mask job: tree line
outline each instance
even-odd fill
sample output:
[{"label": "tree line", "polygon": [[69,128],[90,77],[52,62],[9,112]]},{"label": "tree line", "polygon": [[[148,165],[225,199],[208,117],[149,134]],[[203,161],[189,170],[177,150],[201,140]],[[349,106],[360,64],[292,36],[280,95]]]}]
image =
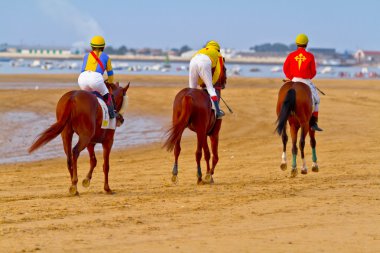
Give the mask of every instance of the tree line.
[{"label": "tree line", "polygon": [[265,43],[263,44],[254,46],[249,48],[250,50],[254,50],[256,52],[287,52],[296,50],[297,48],[296,44],[292,44],[288,45],[280,43]]},{"label": "tree line", "polygon": [[[142,48],[144,49],[128,48],[124,45],[123,45],[119,47],[118,48],[110,46],[105,47],[104,52],[108,54],[119,55],[131,54],[135,54],[140,53],[149,55],[152,54],[157,53],[161,53],[159,52],[166,53],[160,49]],[[181,54],[192,50],[189,46],[185,45],[179,48],[172,48],[168,51],[171,51],[176,54],[181,55]]]}]

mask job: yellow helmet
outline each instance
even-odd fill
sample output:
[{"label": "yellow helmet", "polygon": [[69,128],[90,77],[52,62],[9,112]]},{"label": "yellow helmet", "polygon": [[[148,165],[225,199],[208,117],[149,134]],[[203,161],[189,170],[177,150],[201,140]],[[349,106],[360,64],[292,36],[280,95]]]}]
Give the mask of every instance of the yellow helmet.
[{"label": "yellow helmet", "polygon": [[219,46],[218,42],[212,40],[208,42],[206,46],[207,47],[213,47],[217,50],[220,51],[220,44]]},{"label": "yellow helmet", "polygon": [[296,38],[295,42],[296,42],[297,45],[307,45],[309,40],[308,39],[307,35],[303,34],[299,34]]},{"label": "yellow helmet", "polygon": [[91,47],[98,48],[106,47],[105,46],[105,41],[103,37],[98,35],[92,38],[90,43]]}]

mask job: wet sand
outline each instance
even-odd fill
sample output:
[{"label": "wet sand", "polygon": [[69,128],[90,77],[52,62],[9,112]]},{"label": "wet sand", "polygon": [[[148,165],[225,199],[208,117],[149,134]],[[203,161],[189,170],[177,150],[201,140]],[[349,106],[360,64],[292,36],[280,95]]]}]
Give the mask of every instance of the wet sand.
[{"label": "wet sand", "polygon": [[[323,97],[320,112],[320,126],[326,130],[317,134],[317,152],[320,172],[290,178],[290,172],[280,170],[282,144],[280,138],[274,134],[275,108],[280,79],[230,78],[223,96],[236,113],[227,115],[223,121],[220,139],[220,161],[216,169],[214,185],[196,186],[195,135],[189,131],[183,141],[179,167],[179,181],[176,186],[170,182],[173,155],[161,149],[161,142],[113,152],[111,156],[110,186],[115,192],[114,196],[103,194],[102,154],[97,152],[98,162],[90,188],[78,187],[80,197],[70,197],[68,193],[70,182],[65,159],[59,158],[27,163],[0,164],[0,251],[11,252],[66,252],[90,250],[94,252],[270,252],[380,252],[380,154],[379,142],[380,130],[380,81],[346,80],[317,80],[316,84],[328,95]],[[163,117],[170,123],[172,101],[176,93],[186,85],[186,77],[151,77],[121,76],[120,81],[130,80],[132,85],[129,91],[130,106],[126,114]],[[34,90],[30,89],[14,90],[0,89],[0,112],[30,111],[42,115],[53,112],[59,97],[70,87]],[[72,83],[74,77],[69,75],[1,77],[2,82],[17,83]],[[83,179],[89,167],[87,153],[83,152],[79,162],[79,182]],[[2,121],[1,140],[14,134],[13,128]],[[311,148],[306,145],[307,166],[311,167]]]}]

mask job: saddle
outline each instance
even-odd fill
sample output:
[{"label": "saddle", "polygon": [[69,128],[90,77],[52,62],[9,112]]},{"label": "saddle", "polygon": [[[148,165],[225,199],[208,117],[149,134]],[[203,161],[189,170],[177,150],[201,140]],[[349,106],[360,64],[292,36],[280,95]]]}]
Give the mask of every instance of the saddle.
[{"label": "saddle", "polygon": [[105,100],[104,99],[99,92],[95,91],[90,92],[97,97],[98,101],[99,104],[102,109],[102,118],[103,116],[101,128],[104,129],[116,129],[117,118],[110,118],[108,107]]}]

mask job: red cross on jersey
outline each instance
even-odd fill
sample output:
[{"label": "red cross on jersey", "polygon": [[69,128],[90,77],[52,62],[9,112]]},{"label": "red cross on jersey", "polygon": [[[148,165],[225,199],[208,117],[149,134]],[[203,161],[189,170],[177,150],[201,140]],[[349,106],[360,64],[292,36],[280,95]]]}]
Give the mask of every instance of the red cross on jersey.
[{"label": "red cross on jersey", "polygon": [[291,80],[295,77],[306,79],[311,79],[315,77],[316,73],[316,65],[314,57],[312,53],[306,51],[305,48],[299,47],[297,50],[289,54],[283,66],[283,70],[287,78]]}]

